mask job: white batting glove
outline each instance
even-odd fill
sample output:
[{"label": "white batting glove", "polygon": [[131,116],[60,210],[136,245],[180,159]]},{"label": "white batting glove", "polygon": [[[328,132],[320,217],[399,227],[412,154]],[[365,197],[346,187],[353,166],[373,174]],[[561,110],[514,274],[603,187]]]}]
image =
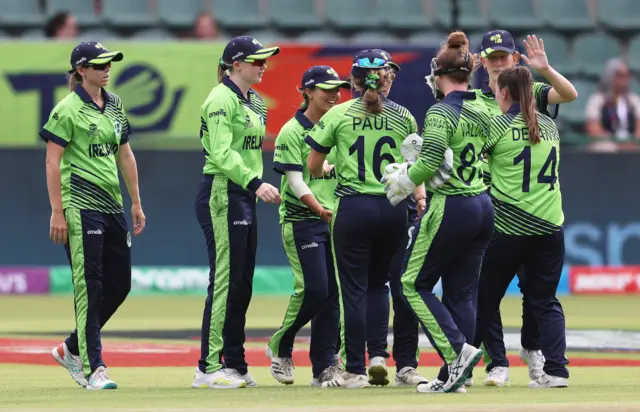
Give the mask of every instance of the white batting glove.
[{"label": "white batting glove", "polygon": [[418,158],[421,151],[423,139],[417,134],[413,133],[405,138],[401,145],[400,151],[402,155],[407,161],[410,165],[414,163]]},{"label": "white batting glove", "polygon": [[[408,197],[415,190],[416,186],[409,177],[407,171],[408,163],[402,163],[396,170],[389,174],[384,178],[385,192],[387,193],[387,197],[392,205],[396,205]],[[396,169],[396,166],[392,167]],[[390,165],[386,167],[392,166]]]},{"label": "white batting glove", "polygon": [[431,188],[436,189],[442,186],[450,180],[451,174],[453,170],[453,152],[451,148],[447,148],[444,155],[444,159],[442,163],[436,171],[436,173],[429,180],[429,184]]}]

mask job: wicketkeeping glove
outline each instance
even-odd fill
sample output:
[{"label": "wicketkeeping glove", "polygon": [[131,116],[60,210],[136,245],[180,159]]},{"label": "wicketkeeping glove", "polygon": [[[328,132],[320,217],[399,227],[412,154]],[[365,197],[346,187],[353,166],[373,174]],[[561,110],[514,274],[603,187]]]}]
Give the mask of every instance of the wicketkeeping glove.
[{"label": "wicketkeeping glove", "polygon": [[418,158],[421,151],[423,139],[417,134],[413,133],[406,137],[402,143],[400,151],[402,155],[407,161],[410,165],[414,163]]},{"label": "wicketkeeping glove", "polygon": [[451,148],[447,148],[445,152],[443,161],[436,171],[436,172],[429,180],[429,184],[434,190],[442,186],[450,180],[451,174],[453,170],[453,152]]},{"label": "wicketkeeping glove", "polygon": [[392,205],[396,205],[409,196],[415,190],[416,186],[409,177],[407,171],[408,163],[403,163],[399,165],[395,164],[388,165],[385,169],[385,174],[383,177],[382,182],[385,186],[385,192],[387,193],[387,197]]}]

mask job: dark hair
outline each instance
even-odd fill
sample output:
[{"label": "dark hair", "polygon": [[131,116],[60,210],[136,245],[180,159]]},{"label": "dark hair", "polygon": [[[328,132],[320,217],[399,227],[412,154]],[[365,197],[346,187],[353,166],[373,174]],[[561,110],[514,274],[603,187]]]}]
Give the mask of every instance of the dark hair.
[{"label": "dark hair", "polygon": [[527,67],[519,66],[515,67],[504,71],[498,76],[497,82],[498,88],[507,90],[512,99],[519,102],[524,121],[526,122],[529,130],[529,139],[534,145],[541,141],[540,131],[533,92],[533,76]]},{"label": "dark hair", "polygon": [[71,15],[68,11],[63,11],[54,15],[46,24],[44,28],[44,33],[47,38],[53,38],[56,34],[59,29],[64,26],[67,20]]},{"label": "dark hair", "polygon": [[460,30],[449,34],[445,43],[443,43],[436,57],[436,63],[438,70],[446,71],[442,75],[450,77],[455,83],[467,83],[475,64],[475,57],[469,51],[469,43],[466,34]]},{"label": "dark hair", "polygon": [[304,100],[302,104],[301,103],[301,108],[304,112],[309,106],[309,98],[305,91],[306,90],[313,90],[316,88],[314,87],[310,88],[303,88],[305,89],[297,88],[297,89],[302,96]]},{"label": "dark hair", "polygon": [[362,96],[367,112],[373,114],[378,114],[382,113],[383,105],[381,95],[383,89],[389,86],[391,82],[395,77],[395,73],[393,69],[389,68],[383,69],[372,69],[367,73],[366,78],[352,77],[352,82],[357,86],[365,90]]}]

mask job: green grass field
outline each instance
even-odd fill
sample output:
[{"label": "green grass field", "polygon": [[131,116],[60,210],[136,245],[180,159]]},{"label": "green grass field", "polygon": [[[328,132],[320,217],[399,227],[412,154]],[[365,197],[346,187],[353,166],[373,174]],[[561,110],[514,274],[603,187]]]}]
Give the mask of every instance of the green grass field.
[{"label": "green grass field", "polygon": [[[296,384],[286,388],[276,382],[265,367],[250,368],[260,387],[233,391],[198,390],[190,388],[194,367],[119,367],[110,369],[110,375],[119,385],[118,390],[98,393],[85,391],[74,383],[65,371],[52,361],[51,366],[0,364],[0,408],[26,408],[30,409],[71,408],[94,410],[111,408],[126,409],[218,410],[333,411],[420,411],[430,410],[499,411],[505,410],[530,411],[600,410],[640,411],[640,367],[571,367],[570,389],[562,390],[531,390],[526,387],[528,379],[525,367],[511,367],[511,388],[488,388],[481,385],[484,375],[482,368],[475,369],[475,385],[465,394],[448,394],[428,395],[416,393],[414,388],[374,388],[363,390],[336,390],[309,388],[310,368],[296,367]],[[33,297],[1,297],[0,302],[0,337],[27,336],[31,333],[46,333],[45,337],[60,339],[74,326],[72,298],[55,296]],[[201,321],[203,297],[139,297],[131,296],[104,330],[198,329]],[[574,297],[561,298],[570,329],[639,329],[640,299],[636,296],[606,297]],[[287,297],[253,297],[246,325],[251,328],[278,328],[287,303]],[[502,306],[503,322],[506,327],[519,327],[521,320],[520,299],[506,298]],[[567,357],[581,356],[640,359],[640,354],[584,354],[571,352]],[[421,372],[429,379],[436,375],[436,367],[420,367]],[[103,339],[104,347],[122,339]],[[198,341],[171,342],[198,346]],[[390,368],[391,379],[395,371]]]}]

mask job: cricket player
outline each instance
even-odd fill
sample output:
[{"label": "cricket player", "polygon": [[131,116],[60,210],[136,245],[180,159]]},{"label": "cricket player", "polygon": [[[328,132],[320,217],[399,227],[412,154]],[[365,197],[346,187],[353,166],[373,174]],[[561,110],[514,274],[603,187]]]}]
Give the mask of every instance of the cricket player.
[{"label": "cricket player", "polygon": [[307,136],[306,142],[312,147],[307,162],[311,175],[317,177],[322,175],[324,162],[332,148],[336,148],[335,167],[338,172],[338,185],[335,192],[336,200],[331,226],[331,238],[338,282],[341,313],[341,351],[345,370],[333,380],[322,383],[323,387],[365,388],[370,386],[366,371],[367,307],[388,308],[388,295],[379,294],[375,302],[368,299],[368,288],[381,289],[388,280],[388,268],[405,231],[407,216],[407,206],[405,200],[393,207],[384,196],[384,185],[380,182],[385,164],[401,162],[400,146],[407,136],[417,131],[416,121],[407,109],[386,98],[395,75],[385,55],[379,50],[363,50],[358,53],[352,66],[352,82],[355,88],[363,91],[361,96],[335,106],[324,115]]},{"label": "cricket player", "polygon": [[[548,388],[567,387],[569,374],[567,368],[565,329],[565,319],[561,304],[555,296],[564,262],[564,243],[562,199],[558,177],[558,166],[560,159],[560,138],[553,120],[536,109],[532,74],[526,67],[516,67],[502,72],[498,77],[496,85],[496,98],[503,115],[492,119],[490,138],[483,150],[488,156],[492,179],[491,195],[495,209],[495,231],[490,247],[502,253],[486,254],[480,277],[478,303],[478,318],[475,342],[481,342],[516,271],[523,265],[527,274],[521,282],[522,294],[528,301],[540,331],[540,347],[545,360],[543,374],[529,383],[529,388]],[[537,40],[533,39],[533,47],[537,47]]]},{"label": "cricket player", "polygon": [[[378,296],[388,296],[391,288],[392,303],[394,312],[393,321],[393,354],[396,370],[394,386],[416,386],[419,382],[429,381],[417,372],[419,353],[418,343],[419,337],[419,323],[415,314],[402,294],[400,278],[405,249],[409,239],[409,231],[413,224],[423,213],[426,207],[426,196],[424,185],[419,185],[416,190],[417,197],[412,194],[407,199],[407,225],[402,239],[389,267],[389,286],[385,285],[370,284],[367,292],[368,300],[383,301]],[[367,308],[367,350],[369,358],[369,366],[368,370],[369,382],[373,385],[385,385],[389,383],[386,360],[391,355],[387,352],[388,340],[389,308],[370,305]],[[416,160],[420,152],[422,140],[418,134],[406,137],[401,146],[401,155],[408,161],[412,162]],[[393,59],[390,53],[381,49],[374,49],[387,58],[389,66],[394,70],[394,74],[398,76],[401,68]]]},{"label": "cricket player", "polygon": [[[549,84],[533,82],[533,92],[537,110],[550,116],[553,111],[553,118],[558,114],[559,104],[573,101],[578,95],[571,82],[549,66],[544,47],[544,42],[533,41],[531,37],[524,42],[528,57],[517,52],[513,36],[506,30],[493,30],[484,34],[481,45],[480,62],[488,72],[489,81],[480,89],[475,90],[478,96],[486,105],[493,117],[502,114],[496,100],[495,92],[497,77],[504,71],[517,66],[521,57],[533,69],[542,74]],[[490,386],[502,386],[509,385],[509,362],[506,355],[499,309],[483,343],[485,350],[485,362],[487,374],[484,384]],[[523,320],[521,334],[521,345],[520,358],[528,366],[530,379],[535,380],[543,374],[544,358],[540,350],[538,326],[535,321],[528,300],[523,297]],[[486,252],[487,255],[502,255],[502,250],[494,248],[490,244]],[[484,182],[490,186],[491,176],[488,167],[483,167]],[[486,259],[482,269],[488,273],[493,271],[492,267],[486,266]],[[519,269],[520,287],[523,283],[524,271]],[[555,105],[555,109],[551,110],[551,105]]]},{"label": "cricket player", "polygon": [[109,378],[102,356],[101,329],[124,301],[131,288],[131,236],[124,212],[118,173],[120,169],[132,202],[131,212],[135,237],[143,232],[146,220],[141,205],[136,162],[129,143],[130,126],[120,97],[107,91],[112,62],[123,61],[123,53],[116,51],[110,52],[102,44],[93,41],[79,43],[71,53],[68,85],[71,92],[55,106],[39,135],[47,143],[46,160],[46,177],[51,208],[50,235],[55,244],[63,244],[71,266],[74,289],[74,303],[76,328],[64,342],[52,350],[53,358],[69,372],[77,383],[89,390],[117,389],[117,384]]},{"label": "cricket player", "polygon": [[[474,66],[474,56],[470,54],[467,37],[462,31],[450,34],[433,60],[430,81],[434,91],[442,95],[442,100],[429,109],[426,116],[420,158],[412,165],[404,164],[386,168],[384,180],[388,198],[393,205],[415,190],[416,185],[428,181],[436,175],[443,158],[450,157],[453,166],[450,174],[435,185],[429,184],[427,211],[412,233],[406,256],[402,278],[403,292],[418,317],[434,347],[446,364],[435,380],[417,385],[417,391],[423,393],[446,392],[464,392],[465,379],[482,357],[482,351],[472,345],[475,331],[475,298],[481,261],[493,229],[493,208],[480,174],[481,166],[480,153],[489,136],[490,115],[487,109],[474,92],[468,92],[469,79]],[[433,294],[433,287],[442,278],[442,302]]]},{"label": "cricket player", "polygon": [[265,48],[254,38],[247,36],[232,38],[225,48],[218,69],[219,84],[212,89],[201,108],[201,139],[205,157],[204,174],[195,202],[195,212],[206,240],[210,270],[210,279],[203,315],[201,338],[201,355],[196,371],[192,387],[224,389],[256,386],[256,382],[248,372],[244,349],[246,313],[251,300],[257,241],[256,200],[279,205],[281,199],[278,189],[263,180],[262,146],[266,128],[267,107],[251,86],[260,83],[267,68],[267,59],[280,53],[278,47]]},{"label": "cricket player", "polygon": [[339,366],[333,364],[339,332],[339,316],[338,295],[329,230],[329,223],[333,214],[334,194],[337,184],[337,174],[332,164],[335,151],[330,153],[323,167],[322,177],[316,178],[311,176],[307,167],[307,158],[311,149],[303,140],[324,114],[340,101],[340,89],[351,89],[350,83],[341,79],[331,66],[313,66],[305,71],[298,89],[305,99],[302,107],[282,128],[276,139],[274,155],[274,170],[283,175],[280,188],[283,201],[279,208],[283,245],[294,274],[294,289],[281,328],[272,336],[267,347],[267,355],[271,361],[270,372],[275,379],[286,385],[294,384],[294,366],[292,356],[295,336],[304,325],[311,321],[310,356],[313,376],[312,385],[318,387],[334,378]]}]

